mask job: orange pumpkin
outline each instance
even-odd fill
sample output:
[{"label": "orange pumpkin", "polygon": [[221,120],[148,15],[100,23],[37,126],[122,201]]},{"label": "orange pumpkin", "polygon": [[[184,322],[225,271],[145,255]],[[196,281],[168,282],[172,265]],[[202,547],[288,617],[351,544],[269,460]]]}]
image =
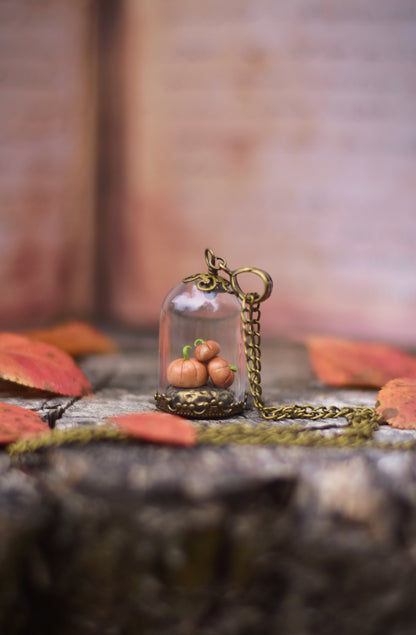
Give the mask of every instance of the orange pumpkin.
[{"label": "orange pumpkin", "polygon": [[175,387],[188,388],[194,388],[199,387],[205,384],[208,378],[208,372],[206,366],[195,358],[189,358],[188,349],[193,348],[190,346],[185,346],[183,349],[183,358],[173,360],[167,367],[167,379],[170,384]]},{"label": "orange pumpkin", "polygon": [[236,368],[230,365],[228,361],[224,358],[220,356],[217,356],[208,361],[207,367],[209,375],[215,386],[222,388],[227,388],[233,384],[235,377],[235,372]]},{"label": "orange pumpkin", "polygon": [[194,346],[196,346],[194,354],[196,359],[202,362],[206,362],[216,356],[220,351],[220,346],[217,341],[212,340],[208,340],[198,339],[194,341]]}]

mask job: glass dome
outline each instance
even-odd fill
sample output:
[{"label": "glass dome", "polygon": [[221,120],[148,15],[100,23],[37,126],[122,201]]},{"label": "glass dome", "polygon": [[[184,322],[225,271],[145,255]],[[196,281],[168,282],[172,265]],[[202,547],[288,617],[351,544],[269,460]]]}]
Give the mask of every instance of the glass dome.
[{"label": "glass dome", "polygon": [[235,295],[226,292],[220,283],[213,290],[205,291],[198,288],[196,281],[183,281],[173,288],[164,300],[161,311],[159,343],[160,363],[159,387],[155,397],[157,408],[191,418],[221,418],[233,415],[243,410],[245,403],[245,358],[241,319],[241,303]]}]

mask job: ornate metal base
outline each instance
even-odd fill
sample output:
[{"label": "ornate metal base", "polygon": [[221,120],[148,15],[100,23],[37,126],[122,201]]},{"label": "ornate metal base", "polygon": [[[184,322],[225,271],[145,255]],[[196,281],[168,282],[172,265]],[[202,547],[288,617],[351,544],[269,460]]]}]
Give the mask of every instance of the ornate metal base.
[{"label": "ornate metal base", "polygon": [[169,387],[165,393],[155,393],[155,400],[158,408],[167,412],[190,418],[212,419],[217,418],[226,418],[242,412],[246,404],[246,400],[235,402],[233,393],[226,389],[203,386],[205,387],[188,389]]}]

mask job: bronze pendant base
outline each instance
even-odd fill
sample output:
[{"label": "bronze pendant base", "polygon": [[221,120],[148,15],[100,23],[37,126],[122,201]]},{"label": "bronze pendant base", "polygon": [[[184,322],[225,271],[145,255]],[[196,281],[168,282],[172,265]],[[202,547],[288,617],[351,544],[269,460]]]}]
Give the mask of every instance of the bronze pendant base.
[{"label": "bronze pendant base", "polygon": [[170,386],[165,393],[156,393],[155,398],[156,404],[159,409],[188,418],[205,419],[226,418],[241,413],[244,409],[246,400],[235,402],[233,393],[229,390],[206,386],[199,388],[175,388]]}]

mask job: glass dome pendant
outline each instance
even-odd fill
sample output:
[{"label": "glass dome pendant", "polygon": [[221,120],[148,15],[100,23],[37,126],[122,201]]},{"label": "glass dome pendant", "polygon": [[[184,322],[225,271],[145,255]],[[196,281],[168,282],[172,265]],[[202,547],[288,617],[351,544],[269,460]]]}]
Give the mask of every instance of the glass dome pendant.
[{"label": "glass dome pendant", "polygon": [[[207,249],[204,253],[209,272],[186,277],[168,293],[162,305],[160,321],[159,346],[160,364],[159,389],[155,396],[156,404],[159,409],[191,418],[209,419],[230,417],[243,411],[246,401],[246,365],[249,372],[251,385],[254,370],[250,365],[246,334],[245,315],[247,304],[259,303],[269,297],[272,290],[272,281],[269,275],[262,270],[245,267],[232,271],[228,268],[224,259],[216,257],[211,249]],[[238,276],[247,272],[257,274],[265,285],[261,295],[257,293],[245,294],[238,283]],[[254,347],[259,344],[254,337]]]}]

